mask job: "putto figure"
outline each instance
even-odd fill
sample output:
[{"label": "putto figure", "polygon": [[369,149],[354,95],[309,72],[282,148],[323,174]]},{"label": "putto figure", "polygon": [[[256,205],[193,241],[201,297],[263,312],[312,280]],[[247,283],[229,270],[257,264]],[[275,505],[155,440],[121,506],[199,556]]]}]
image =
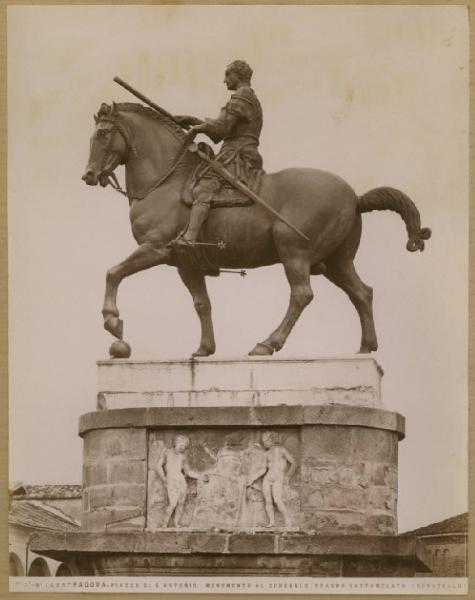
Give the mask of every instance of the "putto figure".
[{"label": "putto figure", "polygon": [[174,514],[174,526],[177,528],[181,527],[181,518],[183,513],[187,489],[187,485],[185,476],[195,479],[203,478],[205,481],[207,476],[196,472],[189,467],[188,460],[186,454],[190,441],[188,437],[183,435],[177,435],[174,440],[174,447],[170,449],[166,449],[161,455],[156,468],[156,472],[165,485],[167,490],[169,504],[166,511],[163,523],[163,527],[168,527],[170,519]]},{"label": "putto figure", "polygon": [[[174,116],[175,121],[186,128],[190,127],[190,138],[199,133],[207,135],[214,143],[224,141],[216,157],[216,161],[224,166],[235,177],[252,188],[254,182],[262,168],[263,161],[258,151],[259,139],[263,123],[262,108],[254,91],[251,87],[252,69],[245,61],[236,60],[226,67],[224,82],[229,90],[234,91],[229,102],[222,108],[218,118],[201,120],[190,116]],[[178,242],[186,245],[196,242],[201,228],[209,213],[212,200],[221,194],[227,184],[217,173],[206,165],[198,175],[199,181],[193,192],[194,198],[187,230]]]},{"label": "putto figure", "polygon": [[297,466],[295,460],[287,449],[278,443],[277,434],[274,432],[267,431],[262,434],[262,442],[266,451],[266,471],[263,478],[263,492],[265,503],[265,507],[268,518],[268,527],[275,527],[275,519],[274,504],[281,513],[286,527],[291,527],[289,515],[283,499],[284,486],[289,482]]}]

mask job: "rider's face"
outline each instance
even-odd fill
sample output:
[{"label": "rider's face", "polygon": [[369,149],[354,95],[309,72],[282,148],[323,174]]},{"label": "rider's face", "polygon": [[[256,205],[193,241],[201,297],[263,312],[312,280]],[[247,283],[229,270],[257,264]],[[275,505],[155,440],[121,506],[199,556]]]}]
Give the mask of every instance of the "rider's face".
[{"label": "rider's face", "polygon": [[239,78],[234,70],[227,69],[225,72],[224,82],[229,90],[236,90],[240,82]]}]

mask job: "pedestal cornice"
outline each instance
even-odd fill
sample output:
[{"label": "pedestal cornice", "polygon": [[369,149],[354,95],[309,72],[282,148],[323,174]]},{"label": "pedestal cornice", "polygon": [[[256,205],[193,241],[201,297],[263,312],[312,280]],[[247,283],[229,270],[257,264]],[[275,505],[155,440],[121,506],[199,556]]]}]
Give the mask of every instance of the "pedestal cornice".
[{"label": "pedestal cornice", "polygon": [[90,412],[80,416],[79,435],[83,436],[89,431],[99,429],[124,428],[160,428],[231,427],[273,427],[313,425],[329,425],[356,426],[387,430],[396,432],[400,441],[405,438],[405,418],[398,413],[380,409],[343,405],[303,406],[280,406],[240,407],[210,407],[188,408],[166,407],[115,409]]}]

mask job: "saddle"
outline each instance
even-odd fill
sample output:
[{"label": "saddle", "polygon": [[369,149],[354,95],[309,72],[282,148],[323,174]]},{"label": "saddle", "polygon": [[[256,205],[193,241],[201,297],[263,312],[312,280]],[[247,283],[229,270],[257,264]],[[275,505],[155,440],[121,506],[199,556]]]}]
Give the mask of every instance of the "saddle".
[{"label": "saddle", "polygon": [[[221,179],[222,183],[220,190],[211,201],[211,208],[240,207],[252,206],[254,201],[227,182]],[[186,206],[191,207],[195,200],[194,193],[194,189],[200,180],[204,177],[212,175],[220,179],[218,174],[215,174],[208,165],[201,163],[194,170],[185,182],[182,191],[181,200]],[[245,184],[254,192],[258,195],[264,170],[256,170]],[[213,149],[203,141],[198,144],[199,149],[206,154],[209,158],[214,159],[215,155]]]}]

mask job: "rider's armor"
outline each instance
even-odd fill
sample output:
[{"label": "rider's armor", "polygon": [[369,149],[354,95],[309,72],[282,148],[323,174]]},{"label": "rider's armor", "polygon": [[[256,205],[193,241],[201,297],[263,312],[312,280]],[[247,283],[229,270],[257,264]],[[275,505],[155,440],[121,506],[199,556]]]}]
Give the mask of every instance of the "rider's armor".
[{"label": "rider's armor", "polygon": [[[229,101],[222,109],[217,119],[205,119],[203,127],[201,131],[216,143],[223,141],[222,147],[214,159],[225,167],[230,173],[253,190],[258,186],[262,172],[262,158],[258,152],[259,138],[263,123],[262,108],[252,88],[247,85],[241,85],[232,95]],[[214,198],[218,198],[228,192],[235,197],[240,195],[231,184],[223,180],[206,162],[197,172],[192,193],[194,200],[189,226],[184,239],[190,242],[195,241],[202,224],[208,213]]]},{"label": "rider's armor", "polygon": [[[225,166],[228,170],[242,181],[248,183],[253,170],[262,170],[262,159],[258,151],[259,138],[263,123],[262,108],[252,88],[244,84],[233,93],[230,100],[222,109],[217,119],[205,119],[205,128],[203,132],[207,135],[216,143],[223,141],[222,147],[215,159]],[[209,177],[214,177],[215,173],[208,170]]]}]

